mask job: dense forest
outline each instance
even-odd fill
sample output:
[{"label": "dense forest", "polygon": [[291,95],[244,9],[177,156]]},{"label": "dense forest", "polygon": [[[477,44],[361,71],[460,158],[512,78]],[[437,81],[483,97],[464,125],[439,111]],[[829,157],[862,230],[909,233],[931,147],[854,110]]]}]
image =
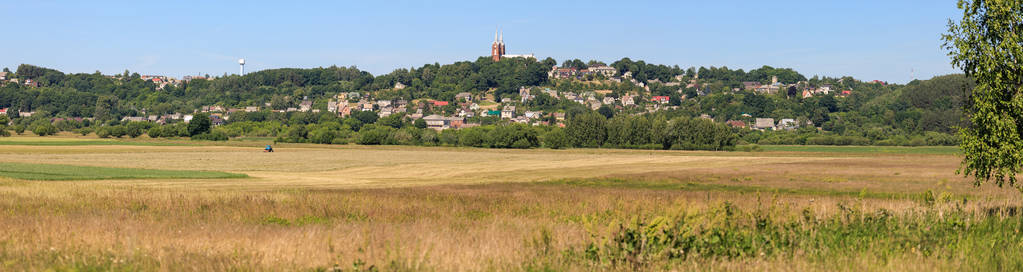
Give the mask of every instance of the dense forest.
[{"label": "dense forest", "polygon": [[[203,106],[219,105],[228,108],[259,106],[264,110],[252,113],[234,113],[226,124],[207,131],[229,136],[269,136],[284,141],[330,142],[393,143],[417,137],[417,143],[502,147],[546,145],[544,140],[565,134],[573,140],[553,146],[713,149],[744,143],[777,144],[836,144],[947,145],[956,143],[951,133],[964,123],[960,108],[974,82],[962,75],[946,75],[901,85],[862,81],[852,78],[808,78],[791,69],[766,66],[746,72],[725,67],[683,68],[622,59],[609,64],[621,75],[628,73],[647,88],[624,80],[614,81],[598,76],[570,79],[548,78],[547,72],[559,64],[553,59],[510,58],[495,62],[488,58],[445,64],[429,64],[376,76],[355,67],[291,68],[265,70],[240,76],[230,75],[161,86],[129,71],[114,76],[97,73],[66,74],[56,70],[23,64],[7,77],[35,81],[38,87],[8,82],[0,86],[0,108],[9,108],[7,121],[16,132],[37,127],[100,133],[104,136],[133,136],[129,131],[147,132],[158,125],[135,125],[135,129],[125,130],[120,117],[195,112]],[[386,118],[361,113],[343,118],[330,113],[280,112],[305,100],[313,101],[313,108],[325,110],[327,101],[342,93],[356,92],[374,99],[428,99],[454,102],[456,94],[466,92],[478,97],[511,98],[522,108],[566,113],[565,128],[553,128],[554,117],[544,117],[552,127],[519,127],[497,118],[469,118],[481,127],[458,131],[428,132],[403,113]],[[663,139],[673,137],[664,127],[692,128],[707,118],[723,129],[725,121],[740,120],[752,125],[754,118],[796,119],[802,127],[787,131],[759,131],[729,128],[732,137],[720,140],[726,145],[679,140],[667,145]],[[569,100],[535,93],[534,98],[519,104],[519,88],[533,86],[566,92],[611,91],[601,96],[619,97],[630,94],[643,104],[653,96],[671,96],[670,108],[652,112],[642,107],[601,107],[598,111]],[[449,134],[472,135],[479,132],[498,135],[520,135],[527,140],[489,142],[467,139],[468,143],[454,142]],[[790,86],[774,94],[758,93],[743,89],[743,82],[771,83],[772,77]],[[802,97],[801,90],[828,85],[835,93]],[[593,136],[577,135],[580,121],[599,115],[603,120],[588,120]],[[605,63],[566,60],[559,67],[584,68]],[[194,136],[180,128],[164,134],[158,127],[153,136]],[[401,134],[391,139],[361,139],[363,128],[372,135]],[[429,113],[453,114],[455,106],[424,109]],[[648,123],[651,128],[635,128],[624,135],[620,127]],[[421,140],[422,134],[437,134],[435,140]],[[422,133],[400,132],[406,127],[419,129]],[[18,112],[35,112],[31,117],[19,118]],[[85,121],[63,121],[75,117],[93,118]],[[837,90],[849,90],[848,95],[838,96]],[[655,137],[635,131],[660,135]]]}]

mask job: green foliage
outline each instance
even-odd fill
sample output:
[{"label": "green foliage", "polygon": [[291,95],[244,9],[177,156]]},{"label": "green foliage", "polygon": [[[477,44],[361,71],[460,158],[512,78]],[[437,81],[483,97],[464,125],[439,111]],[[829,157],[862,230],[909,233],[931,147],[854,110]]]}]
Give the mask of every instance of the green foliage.
[{"label": "green foliage", "polygon": [[194,136],[209,133],[211,129],[212,123],[210,119],[208,114],[204,113],[200,113],[194,115],[192,119],[188,124],[187,132],[189,136]]},{"label": "green foliage", "polygon": [[382,145],[393,144],[392,140],[390,136],[395,129],[388,126],[366,125],[359,131],[359,137],[357,141],[358,144],[367,145]]},{"label": "green foliage", "polygon": [[93,129],[91,128],[85,127],[87,128],[81,128],[76,130],[76,132],[80,134],[81,136],[85,136],[93,132]]},{"label": "green foliage", "polygon": [[667,135],[668,141],[671,149],[694,150],[729,150],[735,147],[737,136],[726,126],[702,118],[692,119],[682,117],[674,119],[670,122]]},{"label": "green foliage", "polygon": [[555,149],[563,149],[571,146],[572,142],[567,133],[565,133],[564,129],[558,127],[554,127],[543,136],[543,145],[548,148]]},{"label": "green foliage", "polygon": [[583,147],[598,147],[602,146],[606,138],[607,134],[605,126],[606,119],[604,116],[594,112],[588,112],[573,116],[566,127],[566,132],[570,138],[574,140],[574,146]]},{"label": "green foliage", "polygon": [[26,126],[21,124],[19,124],[13,126],[13,129],[17,135],[22,135],[26,129]]},{"label": "green foliage", "polygon": [[42,122],[37,122],[33,124],[32,129],[31,129],[33,133],[39,136],[47,136],[56,134],[59,130],[52,124],[45,120],[39,120]]},{"label": "green foliage", "polygon": [[0,124],[0,137],[7,137],[11,136],[9,129],[6,124]]},{"label": "green foliage", "polygon": [[903,255],[946,258],[957,256],[972,269],[991,270],[1008,267],[1022,267],[1023,262],[1013,256],[1023,250],[1019,245],[1023,238],[1018,235],[1005,235],[1023,229],[1023,218],[1018,215],[1007,217],[977,215],[961,211],[939,214],[935,212],[897,215],[885,210],[868,213],[839,204],[839,214],[819,219],[811,209],[804,210],[802,219],[785,219],[764,209],[746,212],[726,202],[717,208],[705,212],[658,216],[652,218],[636,217],[630,220],[612,223],[609,236],[590,230],[595,241],[583,250],[581,255],[602,269],[646,270],[681,261],[708,261],[721,259],[798,258],[825,262],[868,254],[877,257],[881,262]]},{"label": "green foliage", "polygon": [[135,138],[147,133],[147,131],[154,125],[149,122],[129,122],[122,125],[125,134],[132,138]]},{"label": "green foliage", "polygon": [[472,128],[464,129],[457,133],[457,142],[456,144],[464,146],[477,147],[490,147],[490,143],[492,142],[490,135],[491,127],[476,127]]},{"label": "green foliage", "polygon": [[1023,119],[1023,64],[1019,60],[1023,58],[1023,3],[1018,0],[959,0],[958,5],[963,12],[963,18],[958,22],[950,21],[948,33],[943,36],[953,64],[964,71],[966,75],[976,79],[977,85],[973,89],[965,111],[973,125],[959,129],[960,144],[965,154],[959,172],[965,175],[974,177],[974,184],[978,186],[985,182],[992,181],[999,186],[1007,185],[1023,191],[1023,183],[1018,183],[1016,177],[1023,162],[1023,133],[1019,126]]},{"label": "green foliage", "polygon": [[0,176],[30,180],[91,180],[114,179],[176,179],[199,178],[243,178],[247,175],[221,172],[177,170],[160,170],[129,168],[117,168],[82,166],[43,164],[35,164],[0,162]]},{"label": "green foliage", "polygon": [[513,148],[524,149],[539,146],[539,142],[537,132],[530,127],[523,124],[513,123],[514,124],[499,125],[492,131],[490,139],[492,143],[491,146],[497,148]]}]

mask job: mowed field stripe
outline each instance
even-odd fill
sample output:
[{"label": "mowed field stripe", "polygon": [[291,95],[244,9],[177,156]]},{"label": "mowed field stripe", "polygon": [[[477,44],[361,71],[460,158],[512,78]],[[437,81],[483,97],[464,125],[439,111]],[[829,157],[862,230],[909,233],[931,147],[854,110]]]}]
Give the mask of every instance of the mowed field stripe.
[{"label": "mowed field stripe", "polygon": [[120,168],[48,164],[39,164],[0,162],[0,176],[26,180],[42,180],[46,181],[67,180],[96,180],[119,179],[190,179],[225,178],[243,178],[247,175],[222,172],[175,170],[164,170],[129,168]]}]

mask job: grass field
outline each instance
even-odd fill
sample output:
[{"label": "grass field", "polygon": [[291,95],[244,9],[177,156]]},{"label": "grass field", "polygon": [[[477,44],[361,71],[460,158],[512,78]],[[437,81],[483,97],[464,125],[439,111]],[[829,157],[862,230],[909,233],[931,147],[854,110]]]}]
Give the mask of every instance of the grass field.
[{"label": "grass field", "polygon": [[121,168],[44,164],[35,164],[0,162],[0,176],[26,180],[45,180],[49,181],[62,180],[98,180],[121,179],[185,179],[189,178],[198,179],[223,178],[245,178],[244,174],[234,174],[221,172],[205,171],[170,170],[161,170],[130,168]]},{"label": "grass field", "polygon": [[[644,270],[1023,270],[1023,217],[1019,216],[1021,193],[989,186],[973,187],[967,179],[954,174],[959,158],[954,149],[891,148],[765,147],[763,152],[697,152],[585,149],[563,150],[501,150],[462,148],[380,146],[276,145],[274,153],[261,153],[261,139],[240,142],[161,145],[5,145],[0,148],[0,168],[14,165],[45,173],[84,173],[75,168],[114,171],[213,171],[249,176],[206,179],[199,176],[42,181],[0,177],[0,270],[158,271],[285,270],[432,270],[443,271],[516,270],[621,271]],[[53,170],[35,165],[63,165]],[[80,141],[66,136],[59,141]]]}]

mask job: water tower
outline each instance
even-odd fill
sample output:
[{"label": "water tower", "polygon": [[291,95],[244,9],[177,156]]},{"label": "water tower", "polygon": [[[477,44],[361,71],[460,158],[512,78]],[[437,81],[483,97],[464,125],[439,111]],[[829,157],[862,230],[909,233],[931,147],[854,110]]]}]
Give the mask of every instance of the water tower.
[{"label": "water tower", "polygon": [[239,59],[238,62],[240,66],[240,75],[244,75],[244,71],[245,59]]}]

